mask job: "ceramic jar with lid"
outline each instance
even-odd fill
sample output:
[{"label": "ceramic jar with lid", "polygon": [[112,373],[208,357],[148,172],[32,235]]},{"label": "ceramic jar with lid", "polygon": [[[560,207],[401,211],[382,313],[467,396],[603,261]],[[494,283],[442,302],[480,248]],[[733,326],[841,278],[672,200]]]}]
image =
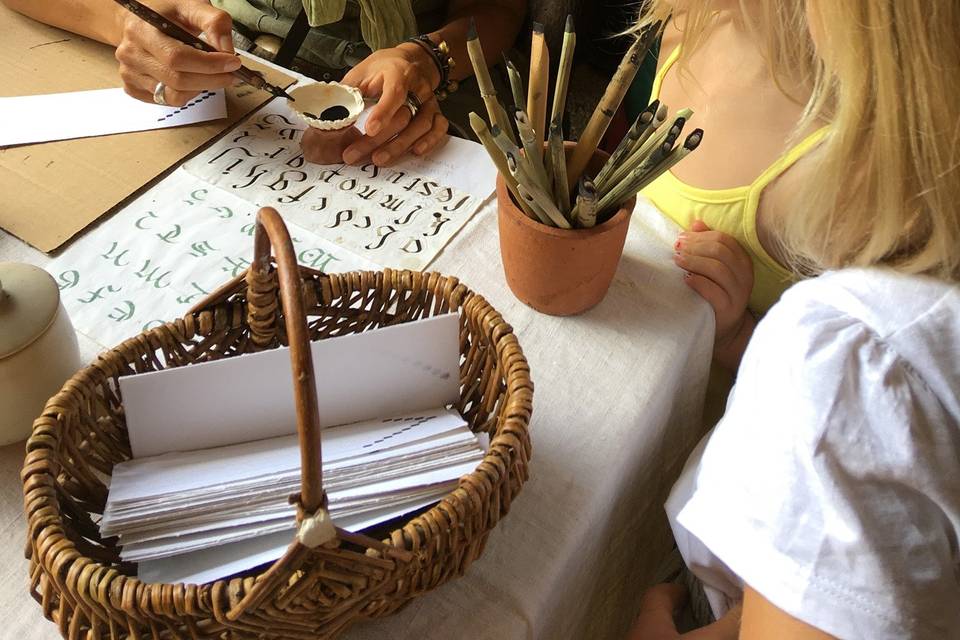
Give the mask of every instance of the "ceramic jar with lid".
[{"label": "ceramic jar with lid", "polygon": [[59,290],[53,278],[44,270],[29,264],[0,262],[0,446],[28,438],[34,420],[40,415],[47,400],[58,392],[66,380],[78,370],[81,364],[76,334],[60,301]]}]

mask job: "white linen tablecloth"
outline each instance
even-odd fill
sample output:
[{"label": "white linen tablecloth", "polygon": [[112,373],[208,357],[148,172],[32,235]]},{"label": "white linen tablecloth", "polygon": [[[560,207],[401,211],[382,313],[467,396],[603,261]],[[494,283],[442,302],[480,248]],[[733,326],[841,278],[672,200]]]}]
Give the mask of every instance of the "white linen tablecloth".
[{"label": "white linen tablecloth", "polygon": [[[461,578],[419,598],[392,617],[358,624],[343,636],[348,639],[510,639],[622,638],[634,616],[641,591],[664,576],[657,573],[667,560],[673,544],[662,505],[689,452],[702,434],[700,417],[712,351],[713,317],[709,307],[685,286],[671,259],[677,228],[644,201],[636,209],[619,269],[606,299],[595,309],[576,317],[560,318],[538,314],[515,299],[506,285],[499,256],[495,202],[488,202],[429,268],[458,277],[489,300],[512,325],[528,359],[535,384],[530,477],[505,519],[492,532],[485,553]],[[40,607],[28,596],[24,549],[25,529],[19,474],[23,443],[0,448],[0,603],[1,637],[40,640],[59,638],[56,626],[42,618]],[[0,261],[23,261],[43,266],[51,259],[0,230]],[[80,335],[83,358],[90,361],[102,347]]]}]

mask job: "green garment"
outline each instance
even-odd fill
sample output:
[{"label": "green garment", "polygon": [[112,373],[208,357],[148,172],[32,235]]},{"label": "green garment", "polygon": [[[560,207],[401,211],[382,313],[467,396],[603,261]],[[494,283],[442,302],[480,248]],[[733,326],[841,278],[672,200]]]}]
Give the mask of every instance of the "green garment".
[{"label": "green garment", "polygon": [[[373,50],[393,47],[417,34],[417,23],[410,0],[359,0],[361,30],[364,42]],[[315,27],[341,21],[345,15],[347,0],[302,0],[310,25]]]},{"label": "green garment", "polygon": [[419,33],[428,33],[441,27],[445,18],[447,0],[212,0],[213,5],[228,12],[238,27],[250,38],[260,34],[270,34],[284,38],[298,15],[306,6],[310,23],[315,26],[310,29],[298,55],[309,63],[330,70],[342,70],[354,66],[385,42],[391,46]]}]

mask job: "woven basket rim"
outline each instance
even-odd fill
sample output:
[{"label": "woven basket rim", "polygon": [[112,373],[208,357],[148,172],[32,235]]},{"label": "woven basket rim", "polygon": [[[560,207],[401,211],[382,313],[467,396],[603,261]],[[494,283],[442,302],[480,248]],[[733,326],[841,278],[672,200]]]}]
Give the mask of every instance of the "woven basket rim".
[{"label": "woven basket rim", "polygon": [[[323,274],[307,267],[299,266],[304,282],[321,280],[344,282],[353,279],[361,282],[372,277],[372,285],[365,289],[391,288],[398,292],[413,290],[408,286],[411,279],[422,278],[422,288],[432,290],[438,298],[446,298],[453,312],[474,314],[482,333],[488,337],[502,372],[505,397],[532,405],[533,387],[526,358],[512,328],[484,297],[461,283],[458,278],[433,271],[426,272],[386,269],[380,271],[362,270],[333,274]],[[205,316],[228,320],[239,304],[246,308],[247,302],[235,302],[228,296],[200,310],[193,310],[184,316],[153,327],[127,339],[99,354],[96,359],[77,371],[46,404],[38,420],[48,416],[59,423],[60,408],[75,395],[75,380],[93,377],[107,381],[136,373],[136,371],[112,372],[117,366],[132,367],[136,360],[122,355],[125,348],[138,347],[155,354],[159,348],[159,337],[164,332],[172,330],[182,345],[197,337],[207,337],[224,329],[213,326],[205,335],[199,331]],[[21,475],[28,523],[28,537],[40,540],[47,532],[61,541],[59,553],[69,550],[87,564],[85,571],[117,571],[117,567],[84,555],[62,531],[70,525],[64,519],[56,493],[34,496],[38,488],[56,485],[56,476],[48,469],[29,471],[40,462],[59,454],[36,421],[26,445],[26,458]],[[473,471],[459,479],[458,486],[428,510],[412,517],[391,531],[384,543],[395,546],[396,540],[418,540],[412,530],[425,515],[453,506],[446,504],[468,482],[489,490],[480,469],[485,463],[501,468],[501,461],[509,468],[519,454],[516,447],[502,443],[509,456],[503,459],[495,446],[498,437],[505,435],[508,425],[529,437],[529,416],[500,416],[492,414],[487,418],[496,422],[489,449]],[[176,583],[172,586],[214,590],[236,581],[256,580],[270,568],[271,563],[255,573],[245,571],[242,578],[228,577],[202,584]],[[171,583],[143,583],[134,575],[121,576],[136,585],[160,588],[170,587]],[[439,534],[428,527],[421,527],[418,532],[428,543]],[[516,347],[515,357],[505,361],[502,350],[509,345]],[[47,566],[44,554],[35,560],[53,574],[56,568]],[[341,293],[317,304],[328,305],[348,294]],[[217,292],[222,292],[227,285],[236,284],[237,291],[243,291],[243,284],[235,278]],[[430,286],[437,281],[446,285],[447,294],[437,286]],[[456,301],[449,298],[461,287],[462,294]],[[506,383],[512,377],[519,378],[520,384]],[[31,507],[31,502],[38,499],[42,504]],[[469,506],[471,500],[463,499],[459,503]],[[165,363],[160,369],[176,368]],[[404,324],[417,318],[396,323]]]}]

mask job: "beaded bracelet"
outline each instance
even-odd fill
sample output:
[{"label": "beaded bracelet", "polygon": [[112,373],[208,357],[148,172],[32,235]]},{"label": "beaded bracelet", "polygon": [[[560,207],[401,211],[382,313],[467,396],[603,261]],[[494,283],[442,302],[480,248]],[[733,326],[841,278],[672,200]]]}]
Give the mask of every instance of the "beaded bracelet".
[{"label": "beaded bracelet", "polygon": [[449,48],[445,41],[441,40],[439,44],[434,43],[427,35],[418,35],[408,40],[420,46],[430,55],[440,74],[440,82],[434,92],[438,100],[443,100],[450,94],[458,89],[458,82],[450,79],[450,70],[455,67],[455,60],[449,54]]}]

